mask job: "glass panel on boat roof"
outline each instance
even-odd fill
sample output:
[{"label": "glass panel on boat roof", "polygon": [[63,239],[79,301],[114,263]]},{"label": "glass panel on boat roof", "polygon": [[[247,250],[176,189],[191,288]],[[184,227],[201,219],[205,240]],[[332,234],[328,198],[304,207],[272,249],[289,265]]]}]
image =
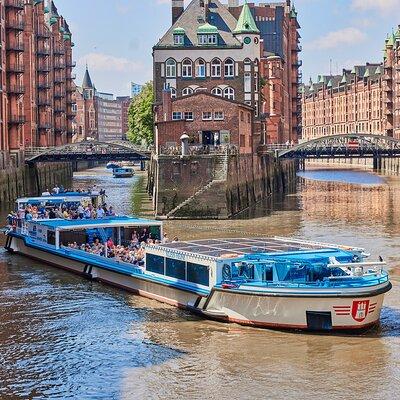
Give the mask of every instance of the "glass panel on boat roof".
[{"label": "glass panel on boat roof", "polygon": [[[204,254],[212,257],[220,257],[225,254],[227,254],[227,251],[215,250],[211,251],[209,251]],[[231,254],[237,254],[239,256],[243,254],[236,251],[232,251],[228,253]]]}]

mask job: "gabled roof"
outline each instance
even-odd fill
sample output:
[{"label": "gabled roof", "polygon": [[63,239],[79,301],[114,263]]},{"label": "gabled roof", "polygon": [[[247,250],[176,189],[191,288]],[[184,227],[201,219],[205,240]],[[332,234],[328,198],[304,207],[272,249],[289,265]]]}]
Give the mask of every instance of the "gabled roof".
[{"label": "gabled roof", "polygon": [[198,41],[198,31],[199,27],[207,23],[216,27],[220,38],[220,44],[225,46],[240,47],[241,45],[240,41],[234,36],[233,32],[237,24],[237,20],[229,11],[227,7],[218,0],[210,0],[207,18],[205,18],[205,8],[200,6],[201,0],[192,0],[178,19],[158,42],[155,47],[174,47],[174,40],[173,35],[176,28],[184,29],[188,47],[195,47],[199,46]]},{"label": "gabled roof", "polygon": [[86,69],[82,85],[82,88],[86,89],[89,88],[94,88],[94,86],[91,79],[87,66]]},{"label": "gabled roof", "polygon": [[236,27],[234,31],[235,34],[246,33],[260,33],[259,29],[257,27],[252,14],[250,8],[247,3],[247,1],[245,1],[245,3],[242,8],[242,10],[237,23]]}]

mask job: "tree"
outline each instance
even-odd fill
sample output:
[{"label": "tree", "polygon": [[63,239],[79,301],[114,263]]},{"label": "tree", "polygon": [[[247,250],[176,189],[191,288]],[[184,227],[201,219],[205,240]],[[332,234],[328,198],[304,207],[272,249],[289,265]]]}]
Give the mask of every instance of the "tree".
[{"label": "tree", "polygon": [[142,144],[144,143],[148,145],[154,143],[154,122],[153,111],[154,95],[152,82],[150,81],[143,86],[141,93],[132,100],[128,114],[128,122],[129,130],[127,136],[130,141],[136,144]]}]

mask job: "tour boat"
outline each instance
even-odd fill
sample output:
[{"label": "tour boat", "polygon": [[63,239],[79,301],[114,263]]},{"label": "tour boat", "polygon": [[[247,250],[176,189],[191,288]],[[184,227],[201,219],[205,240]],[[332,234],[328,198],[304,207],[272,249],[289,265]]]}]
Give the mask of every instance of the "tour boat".
[{"label": "tour boat", "polygon": [[120,168],[120,165],[114,162],[109,162],[108,164],[107,162],[106,169],[113,169]]},{"label": "tour boat", "polygon": [[135,173],[133,168],[124,167],[121,167],[113,169],[113,176],[116,178],[122,178],[133,177]]},{"label": "tour boat", "polygon": [[145,245],[145,263],[136,265],[70,248],[67,243],[91,243],[95,237],[105,244],[111,238],[116,245],[127,245],[135,234],[146,231],[153,239],[162,239],[162,222],[122,216],[95,220],[53,220],[21,221],[7,231],[6,249],[82,275],[93,280],[110,284],[137,294],[189,310],[206,318],[258,327],[320,331],[347,330],[358,330],[369,327],[379,322],[384,296],[392,287],[383,261],[366,261],[367,255],[365,249],[285,238],[256,238],[212,239]]}]

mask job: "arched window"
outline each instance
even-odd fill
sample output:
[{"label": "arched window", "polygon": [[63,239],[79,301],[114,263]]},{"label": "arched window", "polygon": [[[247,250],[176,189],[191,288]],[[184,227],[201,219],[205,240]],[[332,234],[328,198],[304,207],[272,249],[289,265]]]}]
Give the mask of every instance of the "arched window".
[{"label": "arched window", "polygon": [[171,91],[171,98],[175,99],[177,96],[177,91],[176,89],[171,87],[170,89]]},{"label": "arched window", "polygon": [[230,59],[225,60],[224,67],[224,73],[225,77],[233,77],[234,75],[234,62],[233,60],[229,58]]},{"label": "arched window", "polygon": [[187,87],[183,89],[182,92],[182,96],[187,96],[193,93],[193,89],[189,87]]},{"label": "arched window", "polygon": [[222,69],[222,64],[220,60],[218,59],[213,59],[211,63],[211,76],[214,77],[221,77]]},{"label": "arched window", "polygon": [[212,94],[213,94],[217,96],[221,96],[221,97],[223,96],[223,92],[221,88],[220,87],[216,87],[212,89]]},{"label": "arched window", "polygon": [[192,69],[193,69],[192,65],[192,61],[188,59],[184,59],[182,63],[182,77],[192,77],[193,73]]},{"label": "arched window", "polygon": [[204,60],[202,59],[198,59],[195,64],[196,77],[204,78],[206,75],[206,64]]},{"label": "arched window", "polygon": [[233,88],[229,87],[228,87],[224,89],[223,95],[226,99],[233,100],[234,100],[235,96],[235,92]]},{"label": "arched window", "polygon": [[247,57],[244,61],[244,64],[251,64],[251,60],[248,58]]},{"label": "arched window", "polygon": [[166,62],[166,77],[169,78],[175,78],[176,76],[176,61],[172,59],[168,59]]}]

